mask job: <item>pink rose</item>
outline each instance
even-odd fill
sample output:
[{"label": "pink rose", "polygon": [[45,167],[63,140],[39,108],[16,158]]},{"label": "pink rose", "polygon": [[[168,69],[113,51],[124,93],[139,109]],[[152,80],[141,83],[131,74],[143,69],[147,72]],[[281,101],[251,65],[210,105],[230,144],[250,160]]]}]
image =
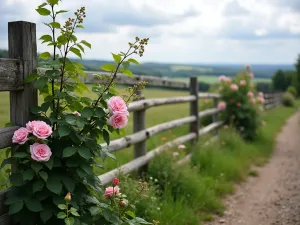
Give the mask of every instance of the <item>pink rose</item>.
[{"label": "pink rose", "polygon": [[48,145],[44,144],[35,143],[32,145],[30,145],[31,158],[34,160],[41,162],[47,162],[50,158],[52,154],[52,153]]},{"label": "pink rose", "polygon": [[51,126],[50,126],[43,121],[35,121],[33,125],[33,136],[34,134],[37,138],[41,139],[45,139],[49,137],[52,133],[52,129]]},{"label": "pink rose", "polygon": [[254,95],[253,92],[249,91],[247,95],[249,96],[247,97],[253,98]]},{"label": "pink rose", "polygon": [[120,129],[125,127],[128,123],[128,119],[126,115],[124,114],[115,114],[113,115],[109,118],[108,123],[110,125],[115,129]]},{"label": "pink rose", "polygon": [[20,144],[20,145],[25,143],[28,139],[28,134],[29,134],[27,129],[23,127],[21,128],[20,128],[14,132],[14,134],[12,138],[12,142],[15,143]]},{"label": "pink rose", "polygon": [[228,83],[230,83],[231,82],[231,78],[228,77],[227,76],[225,81]]},{"label": "pink rose", "polygon": [[218,105],[218,109],[221,110],[225,110],[226,108],[226,103],[222,101],[222,103],[221,101]]},{"label": "pink rose", "polygon": [[117,186],[114,187],[110,186],[111,187],[107,187],[105,190],[105,191],[104,195],[105,199],[109,199],[114,195],[119,195],[120,193],[120,188]]},{"label": "pink rose", "polygon": [[108,107],[109,110],[112,115],[117,114],[122,114],[129,115],[129,114],[126,103],[125,102],[121,97],[117,96],[113,96],[107,101]]},{"label": "pink rose", "polygon": [[231,84],[230,87],[233,91],[237,91],[238,90],[238,86],[235,84]]},{"label": "pink rose", "polygon": [[41,121],[30,121],[26,124],[26,128],[30,134],[31,133],[33,132],[33,127],[34,129],[35,124],[39,123]]},{"label": "pink rose", "polygon": [[263,93],[262,92],[258,92],[258,96],[260,97],[264,97]]},{"label": "pink rose", "polygon": [[249,76],[250,78],[254,78],[254,74],[251,72],[250,71]]},{"label": "pink rose", "polygon": [[185,149],[187,147],[185,145],[181,144],[182,145],[178,145],[178,149]]},{"label": "pink rose", "polygon": [[256,99],[254,98],[252,98],[251,101],[254,105],[256,103]]},{"label": "pink rose", "polygon": [[259,96],[257,99],[258,102],[262,104],[264,103],[264,98]]},{"label": "pink rose", "polygon": [[247,82],[245,80],[241,80],[240,83],[241,86],[246,86]]},{"label": "pink rose", "polygon": [[78,111],[74,111],[73,114],[78,117],[78,116],[82,116],[81,115]]},{"label": "pink rose", "polygon": [[175,157],[179,156],[179,153],[177,152],[173,152],[173,157]]},{"label": "pink rose", "polygon": [[219,81],[224,82],[227,80],[227,77],[223,75],[222,74],[219,78]]},{"label": "pink rose", "polygon": [[237,105],[235,106],[240,107],[241,105],[241,103],[239,102],[235,104]]}]

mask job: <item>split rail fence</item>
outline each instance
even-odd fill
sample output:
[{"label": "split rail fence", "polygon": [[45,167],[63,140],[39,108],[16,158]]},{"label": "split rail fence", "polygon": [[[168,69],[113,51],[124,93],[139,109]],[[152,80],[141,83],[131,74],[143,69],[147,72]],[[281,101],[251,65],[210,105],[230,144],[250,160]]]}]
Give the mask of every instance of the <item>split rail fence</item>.
[{"label": "split rail fence", "polygon": [[[99,177],[103,184],[110,182],[115,175],[121,172],[126,174],[138,169],[139,173],[146,170],[148,162],[157,154],[161,153],[167,149],[189,141],[196,141],[202,136],[214,130],[215,138],[218,133],[218,128],[224,123],[218,120],[218,116],[219,110],[217,106],[220,95],[212,93],[203,93],[199,92],[197,78],[191,78],[189,84],[157,78],[142,76],[136,76],[132,79],[119,75],[117,79],[117,83],[126,84],[134,84],[138,81],[146,80],[149,86],[166,86],[180,89],[185,88],[190,90],[190,96],[139,100],[129,104],[129,111],[133,113],[134,127],[133,134],[111,141],[110,146],[101,145],[110,152],[115,152],[134,145],[134,159],[121,167],[108,172]],[[24,78],[37,70],[36,25],[33,23],[19,21],[8,23],[9,59],[0,59],[0,91],[10,91],[10,120],[15,126],[4,128],[0,128],[0,149],[6,148],[12,145],[11,141],[14,131],[25,124],[31,119],[30,108],[38,104],[38,97],[37,90],[32,83],[24,83]],[[146,118],[145,113],[147,109],[164,105],[178,104],[181,103],[190,103],[190,115],[184,118],[178,119],[146,128]],[[174,140],[157,147],[151,151],[147,151],[146,140],[152,136],[170,129],[178,127],[186,124],[190,125],[189,133]],[[0,225],[7,225],[11,224],[7,209],[3,203],[9,190],[9,189],[0,192]],[[213,99],[214,104],[214,108],[204,110],[199,112],[199,99]],[[211,124],[200,129],[200,117],[212,116],[213,120]],[[189,160],[190,155],[187,155],[184,159],[179,161],[179,165]],[[274,97],[276,100],[269,100],[274,105],[278,98]]]}]

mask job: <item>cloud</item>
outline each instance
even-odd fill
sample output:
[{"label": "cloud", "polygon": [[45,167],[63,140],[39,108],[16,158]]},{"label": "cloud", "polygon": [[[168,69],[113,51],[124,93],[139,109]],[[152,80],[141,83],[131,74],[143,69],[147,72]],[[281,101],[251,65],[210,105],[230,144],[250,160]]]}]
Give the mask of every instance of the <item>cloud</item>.
[{"label": "cloud", "polygon": [[223,15],[226,17],[230,17],[245,16],[249,15],[250,11],[245,8],[237,1],[230,1],[225,7],[223,11]]}]

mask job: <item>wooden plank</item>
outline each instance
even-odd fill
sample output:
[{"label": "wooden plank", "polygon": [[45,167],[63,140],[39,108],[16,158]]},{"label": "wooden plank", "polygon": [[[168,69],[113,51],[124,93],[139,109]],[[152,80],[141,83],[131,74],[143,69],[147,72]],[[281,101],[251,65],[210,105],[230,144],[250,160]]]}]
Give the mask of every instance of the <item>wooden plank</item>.
[{"label": "wooden plank", "polygon": [[[16,22],[9,22],[8,25],[9,52],[9,57],[14,59],[18,59],[23,61],[23,74],[19,74],[21,80],[26,77],[31,73],[35,72],[37,65],[37,57],[36,34],[36,24],[22,21],[18,21]],[[24,83],[24,91],[10,91],[10,121],[14,124],[20,126],[24,126],[29,121],[31,117],[30,112],[30,107],[37,105],[37,91],[33,83]]]},{"label": "wooden plank", "polygon": [[[212,122],[217,122],[218,120],[218,113],[214,113],[212,116]],[[215,108],[218,108],[218,98],[214,98],[213,100],[213,104]],[[215,136],[218,135],[218,129],[215,129],[215,135],[214,133]]]},{"label": "wooden plank", "polygon": [[177,96],[179,97],[161,98],[153,99],[149,99],[133,102],[129,104],[128,108],[129,112],[133,112],[138,110],[147,109],[151,107],[159,106],[164,105],[172,104],[176,104],[188,102],[195,101],[196,97],[194,96]]},{"label": "wooden plank", "polygon": [[18,129],[20,127],[18,126],[12,126],[14,127],[0,128],[0,149],[2,149],[8,147],[12,145],[12,138],[14,131]]},{"label": "wooden plank", "polygon": [[23,90],[24,86],[23,85],[23,64],[22,60],[14,59],[4,59],[0,58],[0,91],[16,91]]},{"label": "wooden plank", "polygon": [[11,222],[9,214],[5,214],[1,216],[0,217],[0,225],[11,225]]},{"label": "wooden plank", "polygon": [[201,111],[197,114],[199,114],[199,117],[203,117],[213,115],[219,113],[221,110],[217,108],[210,108],[212,109],[207,109],[203,111]]},{"label": "wooden plank", "polygon": [[114,152],[121,149],[129,147],[134,144],[138,143],[147,139],[154,135],[170,129],[172,129],[195,121],[197,117],[193,116],[188,116],[190,117],[187,117],[175,120],[160,124],[154,126],[143,130],[138,132],[131,135],[129,135],[119,139],[111,141],[110,145],[108,146],[105,144],[101,144],[102,149],[105,149],[110,152]]},{"label": "wooden plank", "polygon": [[214,93],[199,93],[198,96],[200,99],[208,99],[215,98],[219,98],[222,96],[220,94]]},{"label": "wooden plank", "polygon": [[212,123],[205,127],[199,130],[199,136],[200,136],[204,135],[217,128],[223,125],[224,123],[223,121],[220,121]]},{"label": "wooden plank", "polygon": [[196,134],[195,133],[191,133],[184,136],[182,136],[173,140],[174,141],[166,142],[165,144],[158,147],[150,151],[145,155],[135,159],[130,162],[125,164],[120,167],[106,173],[98,177],[100,179],[102,184],[105,185],[109,184],[114,177],[119,175],[120,173],[125,174],[127,174],[149,163],[151,159],[152,159],[156,156],[155,155],[160,153],[168,149],[196,138]]},{"label": "wooden plank", "polygon": [[198,112],[199,106],[198,96],[199,88],[197,77],[191,77],[190,80],[190,95],[195,96],[195,100],[191,102],[190,103],[190,116],[195,116],[196,120],[190,124],[190,133],[194,133],[196,134],[196,138],[195,141],[198,141],[198,134],[200,126],[200,120]]}]

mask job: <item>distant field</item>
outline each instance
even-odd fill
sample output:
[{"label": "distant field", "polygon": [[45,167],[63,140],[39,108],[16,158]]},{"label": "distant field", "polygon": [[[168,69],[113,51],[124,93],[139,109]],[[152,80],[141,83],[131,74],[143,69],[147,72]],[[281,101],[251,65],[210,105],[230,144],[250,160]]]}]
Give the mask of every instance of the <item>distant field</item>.
[{"label": "distant field", "polygon": [[[202,76],[198,76],[198,81],[200,81],[211,84],[219,82],[218,78],[217,76],[201,75]],[[271,79],[263,78],[255,78],[254,80],[257,82],[271,82]],[[187,82],[189,81],[189,78],[185,77],[178,77],[176,78],[169,78],[172,79],[180,81]]]}]

